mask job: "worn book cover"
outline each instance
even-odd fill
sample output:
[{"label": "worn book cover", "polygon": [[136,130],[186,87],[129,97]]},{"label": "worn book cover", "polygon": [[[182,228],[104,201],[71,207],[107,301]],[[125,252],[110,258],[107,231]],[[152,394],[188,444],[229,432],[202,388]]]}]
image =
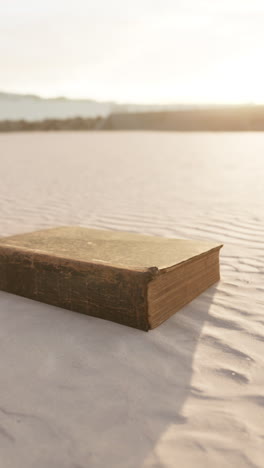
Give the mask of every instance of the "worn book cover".
[{"label": "worn book cover", "polygon": [[79,227],[60,227],[0,239],[0,289],[12,293],[71,310],[145,330],[156,327],[161,323],[219,279],[219,251],[222,245],[215,243],[190,240],[172,239],[122,232],[91,229]]}]

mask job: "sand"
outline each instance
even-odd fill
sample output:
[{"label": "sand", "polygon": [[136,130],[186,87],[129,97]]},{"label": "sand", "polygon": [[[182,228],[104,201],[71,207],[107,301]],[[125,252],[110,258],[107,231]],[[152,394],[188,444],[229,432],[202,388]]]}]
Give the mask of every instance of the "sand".
[{"label": "sand", "polygon": [[213,240],[226,244],[221,253],[222,280],[158,328],[147,333],[0,292],[1,348],[0,371],[0,466],[7,468],[59,468],[218,467],[263,467],[264,419],[264,222],[263,218],[264,192],[264,134],[246,134],[106,133],[61,133],[0,135],[0,235],[9,235],[52,226],[70,224],[99,228],[119,229],[162,236]]}]

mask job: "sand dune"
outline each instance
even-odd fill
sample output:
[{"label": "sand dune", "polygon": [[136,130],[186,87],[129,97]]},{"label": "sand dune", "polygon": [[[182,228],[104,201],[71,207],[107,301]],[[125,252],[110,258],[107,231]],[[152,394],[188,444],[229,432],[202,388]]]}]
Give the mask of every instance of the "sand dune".
[{"label": "sand dune", "polygon": [[264,372],[263,367],[264,317],[264,227],[263,214],[264,134],[251,134],[105,133],[16,134],[0,136],[1,159],[0,188],[0,235],[8,235],[56,225],[75,224],[99,228],[119,229],[164,236],[215,240],[225,244],[221,254],[222,280],[157,329],[148,333],[78,314],[0,292],[1,346],[0,375],[0,459],[3,466],[15,468],[98,468],[179,467],[184,468],[263,467]]}]

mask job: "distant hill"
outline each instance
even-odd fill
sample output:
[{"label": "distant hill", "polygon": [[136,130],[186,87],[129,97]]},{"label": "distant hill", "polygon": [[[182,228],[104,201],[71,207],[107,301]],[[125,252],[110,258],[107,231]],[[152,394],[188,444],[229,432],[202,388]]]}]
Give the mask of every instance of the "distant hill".
[{"label": "distant hill", "polygon": [[33,95],[23,95],[0,92],[0,120],[17,120],[22,119],[30,121],[42,120],[47,118],[60,119],[64,119],[74,117],[93,117],[110,115],[109,114],[115,110],[115,103],[109,102],[99,102],[92,100],[75,100],[62,97],[56,98],[46,99]]},{"label": "distant hill", "polygon": [[112,113],[142,112],[163,110],[173,110],[178,109],[182,106],[176,105],[147,105],[125,104],[118,104],[114,102],[103,102],[87,99],[70,99],[63,97],[45,99],[34,95],[25,95],[0,92],[0,120],[17,120],[38,121],[46,119],[63,119],[79,117],[86,118],[105,117]]},{"label": "distant hill", "polygon": [[212,106],[207,107],[167,105],[163,106],[155,105],[117,104],[113,102],[99,102],[92,100],[76,100],[63,98],[44,99],[38,96],[13,94],[1,92],[0,97],[0,132],[21,131],[78,130],[148,130],[181,131],[264,131],[264,105]]},{"label": "distant hill", "polygon": [[140,130],[163,131],[264,131],[264,106],[241,106],[237,107],[210,108],[198,109],[187,109],[175,111],[128,113],[114,113],[104,117],[93,117],[86,118],[78,117],[63,119],[45,119],[37,121],[17,120],[0,120],[0,132],[25,131],[44,131],[105,130]]},{"label": "distant hill", "polygon": [[183,109],[175,111],[171,111],[136,113],[114,113],[105,118],[101,124],[101,128],[107,130],[152,130],[175,131],[264,131],[264,106],[252,106],[230,106],[203,108]]}]

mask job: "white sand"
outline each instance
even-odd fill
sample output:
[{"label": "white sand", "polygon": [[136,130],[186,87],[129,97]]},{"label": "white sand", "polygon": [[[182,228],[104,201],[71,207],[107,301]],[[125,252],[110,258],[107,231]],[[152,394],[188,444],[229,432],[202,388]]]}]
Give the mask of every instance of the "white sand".
[{"label": "white sand", "polygon": [[264,461],[264,205],[264,134],[91,133],[0,135],[0,235],[9,235],[62,224],[79,224],[85,226],[127,230],[165,236],[214,240],[225,243],[221,256],[222,280],[156,330],[147,333],[0,292],[0,467],[7,468],[129,468],[147,467],[192,468],[263,467]]}]

